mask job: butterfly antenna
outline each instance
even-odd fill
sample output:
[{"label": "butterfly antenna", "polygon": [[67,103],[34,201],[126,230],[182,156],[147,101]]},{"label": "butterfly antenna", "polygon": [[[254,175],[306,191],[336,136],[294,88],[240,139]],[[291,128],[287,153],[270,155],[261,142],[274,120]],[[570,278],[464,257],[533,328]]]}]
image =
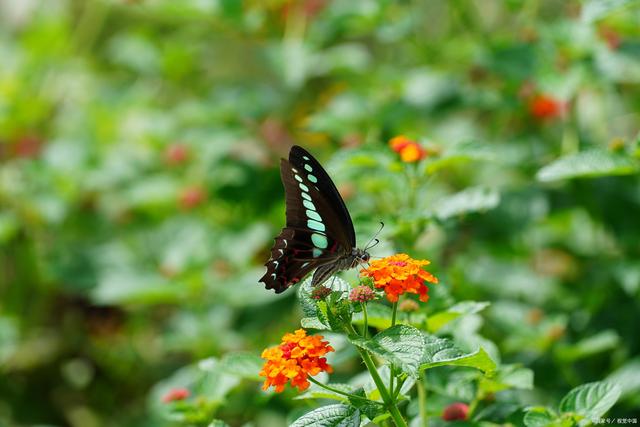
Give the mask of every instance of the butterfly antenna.
[{"label": "butterfly antenna", "polygon": [[[370,240],[367,244],[364,249],[365,251],[375,246],[379,243],[379,239],[376,238],[384,228],[384,224],[381,220],[380,223],[380,227],[378,230]],[[372,242],[376,242],[374,243],[372,245]]]}]

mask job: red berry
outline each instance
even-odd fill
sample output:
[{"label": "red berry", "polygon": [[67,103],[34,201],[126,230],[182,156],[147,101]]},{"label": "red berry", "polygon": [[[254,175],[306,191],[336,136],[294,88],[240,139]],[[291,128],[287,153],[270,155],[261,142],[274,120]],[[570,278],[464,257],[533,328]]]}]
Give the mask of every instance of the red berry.
[{"label": "red berry", "polygon": [[462,420],[466,420],[468,415],[469,408],[467,404],[460,402],[455,403],[451,404],[446,407],[443,412],[442,419],[446,421]]}]

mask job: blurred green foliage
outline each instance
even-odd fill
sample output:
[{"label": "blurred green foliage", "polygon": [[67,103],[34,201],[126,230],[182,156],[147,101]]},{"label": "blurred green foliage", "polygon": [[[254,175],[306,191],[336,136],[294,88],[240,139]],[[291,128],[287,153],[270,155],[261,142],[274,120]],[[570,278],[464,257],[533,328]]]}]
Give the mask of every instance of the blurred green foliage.
[{"label": "blurred green foliage", "polygon": [[[142,426],[169,425],[177,419],[161,398],[173,386],[190,386],[203,397],[201,414],[191,414],[193,422],[207,423],[213,415],[233,425],[279,426],[309,410],[304,401],[258,392],[256,355],[298,325],[301,314],[293,291],[277,296],[258,284],[273,238],[284,222],[284,200],[277,166],[293,142],[304,146],[322,159],[348,203],[362,244],[374,233],[380,220],[386,223],[376,255],[405,251],[429,259],[440,280],[423,315],[439,313],[428,326],[470,351],[480,345],[497,361],[529,367],[535,375],[519,374],[515,390],[504,390],[499,380],[487,384],[486,421],[522,423],[525,405],[557,407],[562,397],[582,383],[607,380],[619,385],[622,395],[609,414],[620,417],[640,414],[640,135],[640,6],[638,1],[484,0],[429,1],[231,0],[0,0],[0,425]],[[429,413],[437,417],[446,403],[469,398],[468,371],[429,371]],[[427,149],[427,159],[407,165],[386,145],[389,139],[403,133]],[[334,341],[337,378],[348,378],[362,371],[344,345]],[[526,415],[547,417],[547,408]]]}]

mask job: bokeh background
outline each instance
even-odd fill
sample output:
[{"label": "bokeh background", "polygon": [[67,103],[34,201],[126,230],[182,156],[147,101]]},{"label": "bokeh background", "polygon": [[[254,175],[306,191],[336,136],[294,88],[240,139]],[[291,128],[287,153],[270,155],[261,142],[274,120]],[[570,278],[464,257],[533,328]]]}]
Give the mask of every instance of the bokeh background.
[{"label": "bokeh background", "polygon": [[[215,370],[231,351],[253,356],[299,325],[300,314],[294,290],[277,296],[258,283],[273,240],[284,222],[284,202],[277,164],[293,143],[303,145],[323,162],[348,203],[362,245],[372,236],[381,220],[386,223],[376,255],[406,251],[416,258],[428,258],[441,281],[424,310],[427,314],[466,300],[491,302],[484,311],[463,316],[446,333],[463,346],[483,345],[499,362],[520,363],[534,372],[533,389],[497,395],[498,403],[554,405],[571,388],[589,381],[614,379],[624,391],[611,416],[638,415],[640,404],[640,179],[640,10],[639,1],[487,0],[416,1],[244,0],[0,0],[0,425],[140,426],[177,425],[184,421],[160,399],[170,385],[188,385],[204,416],[190,419],[198,426],[214,415],[232,425],[280,426],[316,404],[259,391],[259,380]],[[387,143],[398,134],[422,145],[425,159],[405,163]],[[465,399],[465,378],[447,384],[431,381],[435,414],[439,399]],[[338,352],[336,377],[345,380],[363,370],[347,348]],[[489,419],[499,423],[510,413],[501,405]]]}]

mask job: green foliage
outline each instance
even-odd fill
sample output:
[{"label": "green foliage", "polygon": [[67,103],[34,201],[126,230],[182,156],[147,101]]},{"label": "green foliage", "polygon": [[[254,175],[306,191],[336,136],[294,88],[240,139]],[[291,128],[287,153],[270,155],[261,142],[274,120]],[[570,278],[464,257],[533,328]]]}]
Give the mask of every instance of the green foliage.
[{"label": "green foliage", "polygon": [[[597,418],[634,418],[640,407],[640,246],[640,120],[640,4],[639,0],[446,1],[230,0],[0,0],[0,425],[237,426],[327,425],[394,422],[389,398],[409,424],[441,426],[443,409],[456,401],[469,405],[467,424],[547,426],[585,425]],[[371,259],[401,252],[428,260],[440,283],[429,286],[430,301],[395,310],[382,293],[364,309],[347,298],[357,276],[353,270],[325,283],[333,291],[321,300],[312,299],[309,279],[278,295],[257,284],[274,238],[284,221],[284,198],[277,163],[296,142],[320,158],[347,202],[362,248],[384,221]],[[324,336],[336,350],[326,356],[335,371],[301,393],[261,391],[261,352],[300,326]],[[423,158],[411,163],[388,143],[400,134],[419,145]]]},{"label": "green foliage", "polygon": [[425,351],[425,342],[419,330],[410,326],[402,325],[397,325],[389,328],[369,339],[357,337],[350,337],[350,341],[354,344],[380,357],[397,366],[405,373],[416,377],[422,355]]},{"label": "green foliage", "polygon": [[581,425],[587,423],[599,423],[601,418],[616,402],[620,395],[620,388],[615,384],[607,382],[594,382],[581,385],[571,390],[568,394],[564,396],[559,405],[558,414],[549,408],[541,407],[533,407],[528,409],[524,418],[524,422],[527,427],[536,427],[554,425],[574,425],[579,421]]},{"label": "green foliage", "polygon": [[326,427],[351,426],[358,426],[360,423],[360,414],[359,410],[347,405],[337,404],[322,407],[308,413],[295,421],[290,427],[309,427],[313,426]]}]

